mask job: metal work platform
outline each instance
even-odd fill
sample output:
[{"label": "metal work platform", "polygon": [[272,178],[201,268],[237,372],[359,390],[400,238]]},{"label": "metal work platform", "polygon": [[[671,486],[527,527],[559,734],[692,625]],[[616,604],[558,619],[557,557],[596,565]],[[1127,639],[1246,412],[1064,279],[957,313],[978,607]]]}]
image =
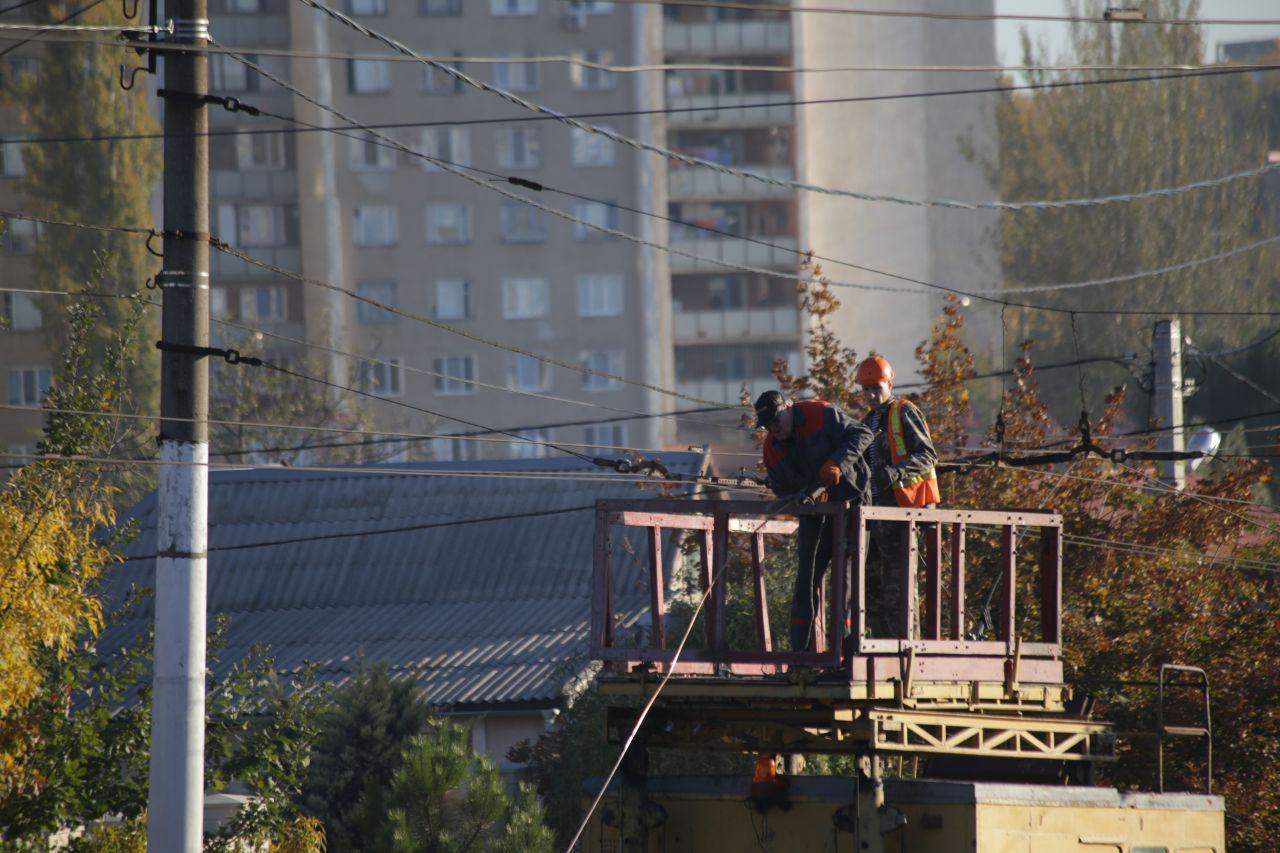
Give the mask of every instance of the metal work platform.
[{"label": "metal work platform", "polygon": [[[784,516],[766,501],[657,500],[600,501],[597,505],[591,644],[593,656],[605,662],[598,689],[607,696],[659,697],[644,724],[644,743],[653,747],[771,752],[948,755],[1092,763],[1115,758],[1111,725],[1071,714],[1071,689],[1062,682],[1062,520],[1055,513],[854,507],[839,503],[787,508]],[[814,651],[796,653],[773,648],[764,566],[766,542],[795,534],[800,515],[820,516],[832,525],[832,565],[850,568],[830,573],[820,594]],[[867,558],[869,522],[899,523],[908,527],[899,564],[901,596],[896,613],[897,637],[868,636]],[[667,530],[695,538],[691,555],[705,602],[699,647],[677,653],[667,627],[671,617],[662,549],[676,545]],[[994,640],[966,636],[967,539],[975,528],[986,528],[984,553],[995,561],[999,616],[994,621]],[[755,639],[749,648],[730,647],[727,626],[731,584],[741,585],[731,598],[750,607]],[[611,556],[615,548],[636,549],[648,549],[646,577],[614,578]],[[649,590],[648,614],[614,613],[615,587],[635,593],[638,586]],[[633,707],[610,708],[610,735],[625,738],[639,714]],[[1030,536],[1035,560],[1019,578],[1018,545]],[[641,624],[648,615],[649,631],[621,632],[616,626]],[[1019,620],[1025,607],[1034,618]]]}]

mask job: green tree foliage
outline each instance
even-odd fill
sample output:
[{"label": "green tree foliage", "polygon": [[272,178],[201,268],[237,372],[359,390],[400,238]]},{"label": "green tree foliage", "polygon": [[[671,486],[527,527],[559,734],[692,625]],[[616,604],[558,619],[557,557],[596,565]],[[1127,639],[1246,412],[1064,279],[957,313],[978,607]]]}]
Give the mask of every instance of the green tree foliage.
[{"label": "green tree foliage", "polygon": [[542,809],[531,786],[521,785],[516,803],[510,803],[501,777],[488,757],[476,755],[471,748],[469,730],[446,721],[434,721],[423,734],[413,737],[380,803],[365,805],[379,810],[384,818],[374,837],[372,849],[408,853],[466,853],[470,851],[495,851],[499,853],[550,853],[553,849],[553,834],[543,825]]},{"label": "green tree foliage", "polygon": [[[322,718],[307,777],[298,801],[304,810],[323,821],[331,850],[337,853],[369,849],[365,841],[384,819],[386,811],[378,806],[388,781],[401,765],[401,757],[411,739],[425,729],[429,715],[427,707],[416,695],[412,679],[392,680],[385,664],[364,665],[349,683],[333,694],[330,706]],[[367,818],[372,812],[372,824]]]},{"label": "green tree foliage", "polygon": [[[1250,503],[1252,491],[1268,474],[1260,462],[1223,459],[1179,495],[1154,488],[1152,467],[1082,459],[1066,467],[1040,469],[977,468],[965,473],[942,472],[943,505],[956,508],[1035,507],[1061,511],[1069,538],[1064,556],[1064,621],[1067,682],[1098,699],[1096,715],[1126,732],[1155,730],[1155,690],[1148,686],[1163,662],[1178,662],[1206,668],[1213,688],[1214,792],[1226,796],[1229,849],[1268,851],[1280,835],[1280,768],[1273,745],[1280,740],[1280,672],[1280,633],[1275,630],[1276,573],[1231,565],[1238,558],[1280,562],[1280,518],[1269,508]],[[602,742],[604,707],[616,701],[588,693],[563,714],[555,730],[512,751],[512,759],[529,763],[548,805],[548,820],[565,841],[581,819],[584,778],[606,774],[618,752]],[[961,447],[976,423],[969,388],[975,358],[965,343],[965,321],[958,304],[950,301],[917,353],[924,386],[913,398],[925,413],[939,447]],[[837,301],[826,287],[816,287],[805,299],[815,330],[807,375],[789,377],[779,369],[779,385],[786,392],[822,397],[858,414],[865,409],[853,377],[857,356],[826,330]],[[1040,447],[1058,438],[1058,426],[1043,398],[1029,340],[1022,343],[1014,377],[1002,394],[1008,447]],[[965,636],[984,633],[984,608],[997,579],[997,543],[974,529],[968,541]],[[733,647],[754,647],[752,596],[742,594],[750,563],[744,546],[731,536],[729,634]],[[1124,740],[1119,763],[1104,768],[1104,783],[1153,791],[1157,772],[1148,742]],[[789,553],[772,545],[766,565],[772,615],[784,607],[791,576]],[[1097,440],[1109,446],[1128,391],[1121,386],[1109,389],[1090,430]],[[1171,786],[1194,789],[1204,764],[1194,750],[1172,753],[1165,768]],[[1020,634],[1039,638],[1035,573],[1023,572],[1019,579]],[[652,773],[664,773],[683,754],[683,772],[715,772],[716,764],[691,753],[657,750],[651,757]],[[1183,693],[1173,712],[1190,723],[1194,699]],[[673,623],[692,608],[676,601]],[[838,761],[824,764],[832,771],[848,766]],[[1026,553],[1019,564],[1032,565],[1034,554]],[[989,433],[983,450],[995,444]]]},{"label": "green tree foliage", "polygon": [[[4,849],[43,850],[46,837],[62,829],[89,826],[111,814],[124,821],[118,826],[98,826],[72,844],[71,850],[133,849],[129,840],[145,833],[149,767],[151,636],[146,632],[112,656],[100,657],[92,636],[81,637],[73,652],[60,658],[51,652],[44,655],[44,681],[40,693],[21,715],[10,715],[0,728],[3,738],[25,738],[32,746],[24,757],[25,785],[0,792],[0,844]],[[322,696],[309,672],[303,672],[288,685],[281,684],[267,650],[257,649],[207,686],[205,785],[210,792],[234,788],[253,797],[224,829],[205,840],[207,851],[228,851],[290,843],[302,851],[301,840],[318,833],[293,807],[317,731]],[[221,619],[208,640],[210,669],[218,663],[227,621]]]},{"label": "green tree foliage", "polygon": [[[1180,185],[1261,166],[1274,139],[1268,139],[1268,124],[1275,122],[1272,74],[1232,74],[1125,84],[1048,89],[1010,94],[998,102],[999,164],[990,171],[1002,199],[1057,199],[1116,194]],[[1100,206],[1001,213],[999,245],[1006,287],[1083,281],[1161,268],[1238,249],[1277,235],[1280,224],[1268,209],[1262,178],[1249,178],[1178,195]],[[1079,309],[1107,307],[1139,310],[1280,308],[1280,244],[1271,244],[1194,267],[1109,285],[1016,296],[1016,300]],[[1022,62],[1028,65],[1198,65],[1206,54],[1200,27],[1163,25],[1105,26],[1074,24],[1063,56],[1023,36]],[[1086,357],[1148,350],[1154,316],[1081,315],[1077,318],[1079,355]],[[1035,338],[1040,359],[1050,362],[1074,360],[1077,346],[1064,315],[1009,308],[1006,319],[1012,360],[1019,340]],[[1260,338],[1274,324],[1270,318],[1183,317],[1183,332],[1208,351]],[[1189,403],[1205,419],[1276,407],[1213,366],[1210,388]],[[1264,384],[1274,377],[1280,344],[1273,341],[1236,364]],[[1152,18],[1196,17],[1197,0],[1149,0],[1138,5]],[[1061,382],[1044,393],[1058,417],[1073,420],[1081,405],[1074,385]],[[1112,71],[1029,72],[1031,83],[1112,77]],[[1129,380],[1116,366],[1087,365],[1086,377]],[[1108,3],[1091,0],[1067,6],[1080,14],[1100,15]],[[1146,417],[1145,401],[1138,401],[1137,414]],[[1242,394],[1252,407],[1240,408]],[[1101,400],[1087,400],[1096,411]]]},{"label": "green tree foliage", "polygon": [[[24,714],[45,688],[46,654],[57,660],[73,653],[82,634],[95,634],[101,627],[101,610],[93,592],[95,581],[118,558],[110,541],[94,532],[114,522],[114,491],[106,467],[47,459],[21,468],[0,489],[0,648],[0,796],[32,784],[27,757],[35,742],[21,735]],[[48,400],[51,407],[110,412],[124,391],[120,378],[128,366],[132,321],[126,321],[121,341],[95,356],[85,342],[102,318],[97,305],[76,303],[68,312],[70,338]],[[110,455],[122,437],[113,419],[52,413],[40,449],[55,454]]]},{"label": "green tree foliage", "polygon": [[[35,145],[23,149],[27,174],[20,184],[26,207],[43,216],[61,220],[146,228],[153,222],[149,201],[160,171],[160,143],[154,140],[129,141]],[[152,133],[157,130],[142,86],[127,92],[118,86],[119,53],[95,45],[61,42],[42,52],[37,71],[3,95],[18,107],[23,125],[32,136],[51,137]],[[149,254],[137,235],[46,225],[34,251],[35,285],[40,289],[78,292],[88,290],[124,295],[141,292],[145,279],[157,269],[160,262]],[[135,313],[129,302],[106,299],[103,305],[104,320],[88,341],[93,352],[101,353],[115,342],[114,332]],[[66,298],[48,297],[41,306],[49,342],[56,353],[70,340]],[[139,358],[131,367],[128,387],[139,404],[153,403],[157,387],[158,358]],[[79,5],[61,0],[26,7],[34,19],[42,23],[56,22]],[[107,25],[119,14],[118,5],[104,4],[76,16],[76,24]],[[147,353],[158,327],[154,313],[144,320],[145,330],[134,344]]]},{"label": "green tree foliage", "polygon": [[[110,466],[48,458],[21,468],[0,490],[0,790],[0,849],[44,850],[50,833],[90,826],[71,849],[89,851],[140,850],[144,841],[149,757],[151,636],[143,635],[111,656],[99,656],[96,636],[113,621],[103,617],[97,585],[120,557],[118,547],[133,534],[130,527],[114,525],[117,494]],[[221,791],[233,783],[256,797],[219,838],[209,839],[210,849],[239,849],[246,844],[312,853],[323,834],[292,807],[317,729],[319,694],[306,671],[284,686],[265,650],[257,650],[207,687],[206,787]],[[116,339],[99,346],[92,342],[107,317],[98,300],[74,300],[66,313],[68,336],[49,399],[50,411],[40,451],[60,456],[109,457],[120,455],[136,440],[127,420],[76,414],[83,410],[110,415],[127,395],[126,378],[134,358],[140,305],[115,328]],[[225,622],[217,625],[209,643],[210,665],[217,664]],[[121,816],[122,825],[92,825],[107,815]]]}]

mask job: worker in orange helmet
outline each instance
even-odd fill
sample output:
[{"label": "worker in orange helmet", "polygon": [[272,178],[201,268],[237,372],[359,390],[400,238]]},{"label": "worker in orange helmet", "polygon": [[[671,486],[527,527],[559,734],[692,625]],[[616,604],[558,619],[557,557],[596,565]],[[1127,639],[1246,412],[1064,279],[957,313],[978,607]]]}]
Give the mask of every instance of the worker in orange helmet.
[{"label": "worker in orange helmet", "polygon": [[[762,450],[769,486],[778,497],[804,503],[817,499],[866,503],[869,475],[864,455],[874,436],[864,426],[831,403],[816,400],[792,401],[775,390],[763,392],[755,402],[756,427],[768,431]],[[834,522],[832,515],[801,515],[797,535],[797,571],[791,606],[790,644],[793,651],[802,652],[812,650],[816,603],[832,553]],[[836,568],[848,578],[848,563]]]},{"label": "worker in orange helmet", "polygon": [[[935,469],[937,457],[924,416],[915,404],[893,395],[894,373],[889,361],[874,354],[857,365],[856,381],[862,388],[870,409],[862,422],[875,436],[866,456],[871,473],[871,503],[876,506],[923,508],[936,505],[941,499]],[[893,637],[899,633],[900,623],[897,618],[901,600],[901,565],[906,525],[900,522],[871,521],[868,526],[870,541],[866,578],[868,627],[874,637]]]}]

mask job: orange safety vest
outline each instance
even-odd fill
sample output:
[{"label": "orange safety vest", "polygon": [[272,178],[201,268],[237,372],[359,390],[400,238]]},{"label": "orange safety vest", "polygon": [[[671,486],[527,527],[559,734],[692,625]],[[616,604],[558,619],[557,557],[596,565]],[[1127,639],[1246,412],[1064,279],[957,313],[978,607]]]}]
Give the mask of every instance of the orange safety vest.
[{"label": "orange safety vest", "polygon": [[[892,483],[895,499],[899,507],[910,508],[920,508],[940,502],[940,492],[935,470],[931,468],[920,474]],[[895,399],[890,403],[888,424],[891,464],[895,465],[910,455],[906,444],[901,415],[901,409],[905,401],[900,399]]]}]

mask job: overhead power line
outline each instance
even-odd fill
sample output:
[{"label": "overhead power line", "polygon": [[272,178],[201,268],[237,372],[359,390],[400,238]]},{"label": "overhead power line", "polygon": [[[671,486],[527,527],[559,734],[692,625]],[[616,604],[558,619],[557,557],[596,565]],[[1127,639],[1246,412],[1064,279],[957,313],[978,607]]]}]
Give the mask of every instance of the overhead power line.
[{"label": "overhead power line", "polygon": [[615,0],[620,4],[669,6],[714,9],[722,9],[783,14],[823,14],[964,22],[1023,21],[1125,25],[1135,24],[1178,26],[1225,25],[1280,25],[1280,19],[1254,18],[1233,19],[1149,17],[1143,11],[1133,15],[1125,14],[1128,10],[1110,11],[1101,16],[1061,15],[1030,13],[968,13],[918,10],[864,9],[839,6],[805,5],[775,5],[727,0]]},{"label": "overhead power line", "polygon": [[[855,103],[868,103],[937,97],[1028,91],[1173,80],[1275,71],[1279,64],[1259,64],[1163,74],[1075,80],[904,93],[815,99],[768,100],[733,104],[572,113],[563,114],[566,118],[585,119],[684,114],[777,107],[795,107]],[[367,125],[301,127],[285,129],[220,129],[198,134],[213,137],[276,133],[289,134],[374,128],[379,130],[445,126],[467,126],[554,121],[551,115],[516,115],[496,118],[399,122],[383,122]],[[60,144],[163,139],[167,134],[165,133],[103,134],[29,138],[23,144]],[[148,43],[143,42],[133,46],[146,47]],[[105,0],[93,0],[95,5]]]},{"label": "overhead power line", "polygon": [[[642,64],[620,64],[594,61],[570,54],[525,55],[515,58],[510,56],[424,53],[426,57],[454,64],[492,65],[513,63],[546,65],[561,64],[620,74],[679,71],[718,71],[789,74],[847,73],[985,73],[1071,72],[1076,73],[1174,71],[1192,71],[1218,69],[1223,66],[1180,63],[1148,64],[1144,65],[1126,64],[949,65],[937,64],[868,64],[821,66],[807,66],[721,62],[669,62]],[[383,52],[317,51],[254,45],[191,45],[188,50],[176,44],[125,41],[88,36],[66,36],[47,39],[47,44],[78,44],[134,50],[140,47],[161,53],[184,52],[214,55],[235,53],[278,57],[343,61],[418,62],[414,58]],[[1232,67],[1244,69],[1263,68],[1242,63],[1233,63]],[[9,38],[0,32],[0,40]]]},{"label": "overhead power line", "polygon": [[[92,1],[70,12],[57,21],[56,24],[61,25],[89,11],[106,1],[104,0],[90,0]],[[13,44],[0,51],[0,57],[1,57],[38,38],[40,38],[46,33],[38,33],[19,39]]]},{"label": "overhead power line", "polygon": [[110,32],[120,34],[129,34],[150,35],[164,33],[169,34],[173,33],[172,25],[162,26],[89,25],[74,25],[63,22],[50,24],[0,22],[0,31],[22,31],[39,33],[64,32]]},{"label": "overhead power line", "polygon": [[[979,291],[965,291],[890,273],[867,266],[812,254],[751,237],[741,238],[717,229],[551,187],[472,166],[452,162],[420,152],[368,126],[361,126],[363,130],[372,136],[375,143],[433,163],[444,170],[478,185],[581,226],[613,236],[620,237],[638,245],[730,269],[796,281],[808,286],[819,281],[813,277],[735,263],[716,258],[708,258],[680,249],[646,240],[635,235],[588,221],[486,182],[477,180],[468,173],[474,172],[540,191],[549,191],[622,209],[726,237],[742,239],[793,254],[800,258],[811,257],[961,295],[1001,304],[1028,308],[1032,306],[996,299]],[[310,96],[243,56],[233,54],[233,58],[309,103],[347,122],[357,124],[352,117]],[[905,289],[824,279],[830,285],[857,289],[896,292],[912,292]],[[253,115],[268,115],[285,121],[308,124],[292,117],[267,112],[254,108]],[[1045,306],[1034,306],[1040,310],[1064,312],[1068,310]],[[1198,265],[1205,260],[1195,260],[1186,265]],[[340,135],[351,137],[349,133],[335,130]],[[1140,277],[1146,273],[1135,273],[1130,278]],[[245,109],[236,101],[235,109]],[[311,0],[301,0],[309,5]]]},{"label": "overhead power line", "polygon": [[[426,66],[468,86],[494,95],[511,104],[585,132],[589,132],[636,150],[658,155],[674,161],[770,186],[872,202],[955,209],[1017,211],[1039,209],[1056,209],[1114,203],[1146,197],[1139,193],[1087,199],[1070,199],[1047,201],[1015,202],[1000,201],[972,202],[944,199],[923,199],[834,188],[770,175],[730,166],[625,135],[608,127],[592,124],[465,73],[449,63],[423,56],[400,42],[316,0],[297,0],[308,6],[408,57],[413,57]],[[1174,187],[1158,192],[1173,193]]]}]

